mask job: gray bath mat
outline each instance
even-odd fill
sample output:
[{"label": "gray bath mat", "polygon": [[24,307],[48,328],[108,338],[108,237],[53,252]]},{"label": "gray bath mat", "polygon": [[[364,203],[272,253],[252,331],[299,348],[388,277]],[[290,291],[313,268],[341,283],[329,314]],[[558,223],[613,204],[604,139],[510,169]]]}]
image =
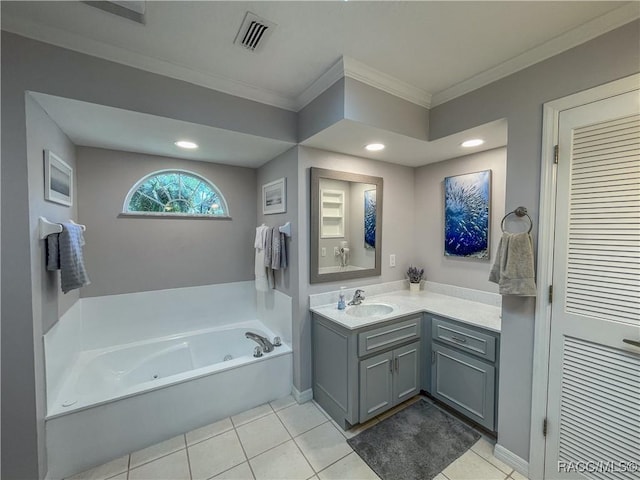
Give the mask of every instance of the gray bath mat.
[{"label": "gray bath mat", "polygon": [[480,434],[456,418],[445,412],[432,403],[425,400],[421,400],[398,413],[352,438],[347,441],[355,451],[383,480],[430,480],[466,451],[480,438]]}]

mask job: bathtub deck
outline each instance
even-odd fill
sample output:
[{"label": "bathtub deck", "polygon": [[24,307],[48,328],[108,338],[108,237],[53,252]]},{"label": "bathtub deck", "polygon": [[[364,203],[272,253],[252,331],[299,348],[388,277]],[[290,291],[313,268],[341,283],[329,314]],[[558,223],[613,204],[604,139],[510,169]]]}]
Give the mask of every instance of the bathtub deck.
[{"label": "bathtub deck", "polygon": [[[419,397],[406,402],[392,412],[372,420],[363,428],[344,432],[313,402],[298,405],[292,397],[286,397],[176,437],[143,450],[135,452],[70,478],[74,480],[89,479],[135,480],[144,478],[201,479],[213,478],[272,479],[379,479],[376,475],[346,443],[346,439],[409,405]],[[492,445],[483,438],[433,480],[461,480],[468,471],[480,472],[483,478],[502,480],[521,480],[525,478],[491,455]]]}]

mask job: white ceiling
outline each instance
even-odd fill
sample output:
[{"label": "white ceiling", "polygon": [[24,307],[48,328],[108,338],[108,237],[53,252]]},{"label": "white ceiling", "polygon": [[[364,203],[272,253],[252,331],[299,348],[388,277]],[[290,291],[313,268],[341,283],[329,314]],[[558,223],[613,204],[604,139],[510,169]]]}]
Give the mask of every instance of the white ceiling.
[{"label": "white ceiling", "polygon": [[[11,31],[69,48],[296,111],[306,90],[343,55],[419,89],[439,103],[530,65],[632,20],[640,15],[640,4],[636,2],[584,1],[506,1],[502,2],[374,1],[221,2],[149,1],[146,6],[146,24],[142,25],[78,2],[14,2],[2,1],[2,28]],[[278,25],[260,53],[254,54],[232,43],[246,11],[250,11]]]},{"label": "white ceiling", "polygon": [[[386,1],[365,1],[237,2],[148,1],[145,26],[78,2],[1,2],[3,29],[47,42],[280,107],[297,110],[329,86],[339,65],[342,73],[395,93],[408,91],[407,99],[423,105],[441,103],[594,37],[640,16],[640,2],[576,1],[554,2],[532,1],[476,2]],[[290,143],[42,94],[32,94],[75,144],[243,166],[257,167],[291,147]],[[506,145],[507,137],[506,121],[500,120],[429,143],[348,120],[343,120],[306,140],[303,145],[410,166],[418,166]],[[259,54],[251,53],[232,43],[247,10],[278,24]],[[189,138],[201,145],[197,151],[182,150],[172,144],[179,138]],[[460,142],[471,137],[485,138],[485,144],[475,149],[461,149]],[[362,147],[373,140],[388,145],[382,152],[367,152]]]},{"label": "white ceiling", "polygon": [[[167,118],[38,93],[31,92],[32,96],[70,139],[76,145],[118,150],[248,167],[258,167],[296,144]],[[192,140],[200,146],[197,150],[186,150],[173,145],[176,140]]]},{"label": "white ceiling", "polygon": [[[349,120],[341,120],[301,143],[306,146],[414,167],[504,146],[507,144],[507,120],[499,120],[430,142],[417,139],[373,127]],[[461,142],[474,138],[483,139],[485,143],[478,147],[472,148],[465,148],[461,146]],[[370,143],[381,143],[385,144],[385,149],[377,152],[367,152],[363,146]]]}]

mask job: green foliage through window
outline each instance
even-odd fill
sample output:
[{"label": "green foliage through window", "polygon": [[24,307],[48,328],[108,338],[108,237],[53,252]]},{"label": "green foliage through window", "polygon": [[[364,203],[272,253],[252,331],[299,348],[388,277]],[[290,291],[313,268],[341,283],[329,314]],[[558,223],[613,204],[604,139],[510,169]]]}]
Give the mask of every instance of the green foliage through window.
[{"label": "green foliage through window", "polygon": [[228,216],[228,210],[225,200],[215,186],[207,180],[193,173],[181,171],[161,171],[142,179],[132,190],[127,197],[126,212],[134,213],[138,212],[147,213],[191,215]]}]

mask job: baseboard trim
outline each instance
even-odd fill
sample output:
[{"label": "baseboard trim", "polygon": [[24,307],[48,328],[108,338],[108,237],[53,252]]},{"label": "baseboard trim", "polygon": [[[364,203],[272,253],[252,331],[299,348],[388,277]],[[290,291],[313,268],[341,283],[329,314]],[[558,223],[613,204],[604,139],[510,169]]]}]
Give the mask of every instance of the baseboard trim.
[{"label": "baseboard trim", "polygon": [[529,463],[523,459],[499,444],[496,444],[494,450],[494,456],[514,469],[519,473],[523,475],[528,478],[529,468]]},{"label": "baseboard trim", "polygon": [[308,402],[312,400],[313,398],[313,391],[311,388],[301,392],[294,386],[292,388],[292,394],[295,400],[300,404]]}]

